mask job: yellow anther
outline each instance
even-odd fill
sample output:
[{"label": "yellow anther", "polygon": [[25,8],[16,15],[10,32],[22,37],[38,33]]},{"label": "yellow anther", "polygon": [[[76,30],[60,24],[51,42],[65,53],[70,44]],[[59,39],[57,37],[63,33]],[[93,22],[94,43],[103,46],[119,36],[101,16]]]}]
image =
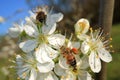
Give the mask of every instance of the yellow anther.
[{"label": "yellow anther", "polygon": [[112,40],[112,38],[109,39]]},{"label": "yellow anther", "polygon": [[66,77],[62,76],[60,77],[63,79]]},{"label": "yellow anther", "polygon": [[99,58],[98,54],[96,57],[97,58]]},{"label": "yellow anther", "polygon": [[112,50],[113,53],[116,51]]},{"label": "yellow anther", "polygon": [[94,31],[97,32],[97,30]]},{"label": "yellow anther", "polygon": [[93,30],[94,29],[90,28],[90,31],[93,32]]},{"label": "yellow anther", "polygon": [[26,73],[25,72],[22,74],[25,78],[26,77]]},{"label": "yellow anther", "polygon": [[111,48],[114,46],[110,45]]},{"label": "yellow anther", "polygon": [[81,27],[85,27],[85,23],[83,22],[79,22],[79,26]]},{"label": "yellow anther", "polygon": [[39,48],[35,48],[35,51],[39,50],[37,49]]},{"label": "yellow anther", "polygon": [[20,80],[20,77],[17,77],[17,80]]}]

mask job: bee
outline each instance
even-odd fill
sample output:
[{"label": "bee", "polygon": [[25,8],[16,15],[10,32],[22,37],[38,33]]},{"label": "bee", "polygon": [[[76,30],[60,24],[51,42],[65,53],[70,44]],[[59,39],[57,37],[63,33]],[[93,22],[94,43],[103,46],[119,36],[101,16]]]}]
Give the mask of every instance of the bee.
[{"label": "bee", "polygon": [[38,12],[37,13],[36,20],[42,23],[45,23],[47,15],[44,13],[46,12],[40,11]]},{"label": "bee", "polygon": [[74,54],[77,54],[78,52],[79,51],[75,48],[69,49],[71,48],[67,48],[63,46],[61,48],[61,54],[62,54],[65,59],[66,57],[67,62],[66,63],[73,67],[73,71],[74,71],[78,70],[76,68],[76,60]]}]

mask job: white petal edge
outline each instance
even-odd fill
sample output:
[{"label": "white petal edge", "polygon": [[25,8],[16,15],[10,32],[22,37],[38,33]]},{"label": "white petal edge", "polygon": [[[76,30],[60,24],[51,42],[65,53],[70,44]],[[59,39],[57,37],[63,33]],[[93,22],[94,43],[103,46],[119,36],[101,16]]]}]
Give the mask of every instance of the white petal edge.
[{"label": "white petal edge", "polygon": [[37,67],[40,73],[46,73],[53,70],[54,66],[55,66],[53,61],[44,63],[39,63],[38,62]]},{"label": "white petal edge", "polygon": [[23,51],[27,53],[33,50],[37,47],[37,42],[34,38],[33,40],[28,40],[20,43],[19,46]]},{"label": "white petal edge", "polygon": [[55,14],[48,14],[48,16],[46,22],[49,26],[50,25],[60,21],[63,19],[63,14],[62,13],[59,13]]},{"label": "white petal edge", "polygon": [[37,74],[38,73],[34,70],[36,69],[32,69],[31,71],[29,80],[36,80]]},{"label": "white petal edge", "polygon": [[59,76],[65,75],[66,71],[66,70],[60,67],[59,64],[56,64],[54,70],[55,73]]},{"label": "white petal edge", "polygon": [[89,64],[92,71],[96,73],[100,72],[101,68],[101,62],[99,56],[95,53],[97,52],[92,51],[89,56]]},{"label": "white petal edge", "polygon": [[[89,21],[87,19],[81,18],[83,19],[79,19],[75,25],[75,32],[78,33],[84,34],[89,30],[90,24],[89,26]],[[80,25],[80,23],[83,23],[85,25]]]},{"label": "white petal edge", "polygon": [[48,35],[50,35],[54,33],[56,29],[56,23],[48,25],[44,25],[42,28],[42,33]]},{"label": "white petal edge", "polygon": [[89,51],[90,47],[86,41],[84,41],[81,46],[81,50],[83,54],[85,54]]},{"label": "white petal edge", "polygon": [[86,71],[80,70],[78,77],[78,80],[92,80],[91,75]]},{"label": "white petal edge", "polygon": [[14,38],[18,37],[21,31],[20,30],[18,27],[11,27],[13,28],[9,28],[8,32],[10,36]]},{"label": "white petal edge", "polygon": [[48,42],[52,45],[54,46],[52,47],[59,48],[64,44],[65,40],[65,36],[64,36],[60,34],[52,34],[54,35],[50,35],[48,38]]},{"label": "white petal edge", "polygon": [[25,32],[30,36],[33,37],[37,37],[38,33],[38,31],[31,26],[27,25],[25,25],[24,28]]},{"label": "white petal edge", "polygon": [[[51,48],[46,45],[46,44],[43,44],[39,46],[38,49],[36,49],[36,51],[35,51],[36,60],[41,63],[46,63],[46,62],[50,62],[51,60],[57,56],[57,53],[55,51],[53,51],[50,49]],[[52,51],[52,53],[54,53],[54,54],[52,54],[50,57],[51,52],[47,50],[51,50]],[[55,53],[54,52],[55,52]]]},{"label": "white petal edge", "polygon": [[49,46],[47,45],[45,45],[45,50],[49,57],[49,58],[53,59],[57,57],[59,54],[60,53],[56,50],[55,50]]},{"label": "white petal edge", "polygon": [[69,65],[67,63],[66,57],[65,59],[63,56],[60,56],[59,60],[59,64],[61,68],[66,69],[70,68],[69,67]]},{"label": "white petal edge", "polygon": [[51,71],[47,73],[39,73],[39,75],[37,79],[38,80],[58,80],[57,76],[54,74],[55,73]]},{"label": "white petal edge", "polygon": [[99,49],[98,52],[99,57],[104,61],[107,62],[111,62],[112,61],[112,57],[110,53],[106,50],[103,48],[104,49]]}]

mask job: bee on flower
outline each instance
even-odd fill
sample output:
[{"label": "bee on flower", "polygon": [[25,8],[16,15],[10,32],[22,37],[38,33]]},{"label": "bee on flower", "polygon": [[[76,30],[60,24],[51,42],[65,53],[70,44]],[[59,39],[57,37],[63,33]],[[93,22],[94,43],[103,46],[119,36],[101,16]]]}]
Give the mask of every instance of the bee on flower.
[{"label": "bee on flower", "polygon": [[91,76],[86,70],[88,67],[87,63],[88,64],[86,61],[88,61],[84,59],[83,63],[80,58],[80,55],[78,50],[80,46],[79,42],[71,42],[71,37],[68,41],[67,39],[66,41],[62,47],[60,49],[60,54],[59,61],[56,65],[54,69],[54,71],[60,78],[60,80],[92,80]]},{"label": "bee on flower", "polygon": [[77,59],[76,64],[76,70],[74,71],[69,67],[63,68],[60,64],[56,64],[55,69],[54,67],[54,71],[60,78],[60,80],[93,80],[91,76],[88,72],[87,70],[88,66],[89,65],[85,65],[89,63],[85,62],[88,60],[83,59],[78,58],[80,57],[77,58],[75,59]]},{"label": "bee on flower", "polygon": [[25,52],[30,52],[34,50],[35,50],[36,58],[40,63],[43,63],[51,60],[52,59],[56,58],[58,55],[58,51],[52,48],[52,47],[57,48],[58,45],[62,45],[64,43],[65,37],[63,35],[59,34],[54,34],[54,33],[56,29],[56,22],[59,22],[63,17],[62,13],[55,14],[49,14],[51,13],[46,14],[46,16],[45,23],[47,24],[42,23],[42,25],[38,25],[34,23],[32,19],[34,18],[35,20],[36,18],[37,16],[36,14],[36,17],[35,17],[34,13],[32,16],[31,14],[32,18],[31,17],[29,18],[28,16],[26,19],[26,24],[24,26],[24,30],[26,34],[30,37],[32,38],[29,38],[19,44],[19,47]]}]

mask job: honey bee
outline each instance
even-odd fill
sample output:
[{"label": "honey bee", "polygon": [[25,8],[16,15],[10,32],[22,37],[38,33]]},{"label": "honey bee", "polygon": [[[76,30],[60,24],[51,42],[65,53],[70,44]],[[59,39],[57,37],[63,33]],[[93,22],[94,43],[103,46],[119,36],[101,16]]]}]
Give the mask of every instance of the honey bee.
[{"label": "honey bee", "polygon": [[73,67],[73,71],[74,71],[78,70],[76,68],[76,60],[74,54],[77,54],[78,52],[79,51],[75,48],[69,49],[71,48],[67,48],[63,46],[61,48],[61,53],[62,51],[61,55],[62,54],[65,59],[66,57],[67,62],[66,63]]},{"label": "honey bee", "polygon": [[44,13],[46,12],[40,11],[38,12],[37,13],[36,20],[42,23],[45,23],[47,15]]}]

